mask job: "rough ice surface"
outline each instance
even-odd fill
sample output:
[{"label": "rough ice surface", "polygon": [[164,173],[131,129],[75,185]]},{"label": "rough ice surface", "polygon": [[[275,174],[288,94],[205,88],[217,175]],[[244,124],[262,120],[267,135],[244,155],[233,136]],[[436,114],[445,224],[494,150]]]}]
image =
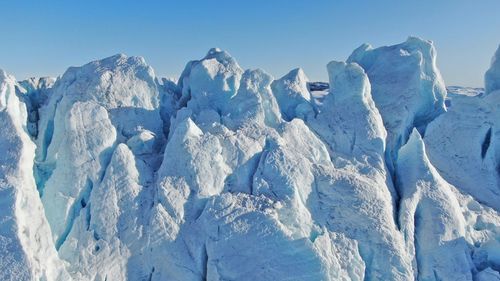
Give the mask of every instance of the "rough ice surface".
[{"label": "rough ice surface", "polygon": [[365,69],[371,83],[373,98],[381,114],[388,133],[387,142],[387,165],[392,169],[394,160],[397,156],[398,149],[406,142],[412,129],[416,127],[423,133],[427,124],[437,116],[445,111],[446,88],[436,65],[436,52],[432,42],[413,37],[409,37],[407,41],[401,44],[373,49],[370,45],[365,44],[354,51],[348,59],[348,62],[356,62]]},{"label": "rough ice surface", "polygon": [[[414,129],[408,142],[403,146],[399,152],[397,163],[398,187],[401,195],[399,219],[402,231],[406,239],[407,249],[413,257],[413,263],[419,275],[422,280],[436,279],[441,280],[449,278],[451,280],[472,280],[471,259],[470,251],[464,238],[465,232],[465,220],[462,216],[459,203],[451,188],[439,175],[427,158],[423,142],[418,131]],[[443,258],[443,253],[453,257],[453,259]]]},{"label": "rough ice surface", "polygon": [[[344,233],[349,237],[358,240],[360,253],[366,264],[365,279],[376,280],[386,279],[395,280],[412,279],[413,274],[410,268],[409,258],[403,249],[403,239],[397,228],[394,217],[395,197],[394,188],[384,162],[384,155],[386,132],[380,115],[371,97],[371,88],[367,75],[361,67],[355,63],[329,62],[328,67],[330,79],[330,93],[325,99],[321,111],[311,125],[316,132],[329,148],[331,161],[327,166],[319,171],[315,183],[321,210],[319,216],[330,229]],[[360,206],[353,209],[349,206]],[[392,262],[387,264],[387,259]]]},{"label": "rough ice surface", "polygon": [[404,280],[500,280],[500,123],[498,50],[485,77],[485,90],[450,86],[448,96],[436,64],[436,52],[431,42],[411,37],[405,43],[375,49],[366,44],[354,51],[346,62],[328,62],[329,83],[310,82],[302,69],[295,69],[277,80],[261,69],[244,70],[230,54],[214,47],[204,58],[188,62],[178,81],[158,77],[142,58],[118,55],[71,68],[58,78],[33,78],[20,82],[0,71],[0,119],[3,124],[0,145],[5,151],[0,158],[0,280]]},{"label": "rough ice surface", "polygon": [[32,78],[19,82],[20,86],[18,89],[19,91],[23,92],[23,100],[26,105],[28,113],[28,121],[27,125],[29,134],[35,138],[38,136],[38,125],[39,115],[38,110],[48,99],[50,94],[50,90],[54,84],[56,79],[48,77],[44,77],[40,78]]},{"label": "rough ice surface", "polygon": [[498,268],[499,232],[498,222],[500,215],[497,211],[482,205],[471,197],[462,193],[443,179],[429,160],[424,143],[418,131],[414,129],[408,142],[402,147],[398,156],[397,169],[399,191],[401,195],[399,220],[401,229],[405,237],[407,249],[414,259],[413,263],[420,279],[425,280],[485,280],[495,280],[499,273],[491,268]]},{"label": "rough ice surface", "polygon": [[469,96],[457,96],[452,98],[447,112],[430,124],[426,133],[425,141],[428,147],[429,158],[440,173],[447,181],[463,191],[473,196],[480,202],[500,211],[500,175],[499,171],[500,157],[500,134],[499,123],[500,96],[493,93],[489,95]]},{"label": "rough ice surface", "polygon": [[492,93],[492,92],[500,90],[500,46],[499,46],[491,61],[491,65],[490,69],[486,72],[485,77],[485,93],[488,94]]},{"label": "rough ice surface", "polygon": [[58,257],[51,235],[51,231],[44,213],[44,209],[36,188],[33,172],[33,162],[35,147],[29,136],[27,128],[28,114],[26,104],[22,103],[16,91],[17,83],[13,77],[0,70],[0,119],[2,126],[2,132],[0,136],[0,144],[2,151],[0,159],[0,280],[64,280],[70,278],[65,268],[63,261]]},{"label": "rough ice surface", "polygon": [[[473,196],[478,201],[500,212],[500,102],[500,91],[483,92],[478,90],[478,94],[455,95],[450,98],[447,112],[438,117],[429,125],[424,139],[428,148],[429,158],[445,179],[462,191]],[[496,80],[500,79],[500,72],[495,72],[498,67],[498,63],[494,57],[491,67],[487,72],[486,76],[490,83],[496,79],[492,74],[497,73]]]},{"label": "rough ice surface", "polygon": [[283,118],[288,121],[294,118],[306,119],[310,114],[314,114],[314,110],[311,101],[311,95],[308,89],[308,79],[302,69],[298,68],[291,71],[286,75],[272,83],[272,89],[280,108],[282,111]]}]

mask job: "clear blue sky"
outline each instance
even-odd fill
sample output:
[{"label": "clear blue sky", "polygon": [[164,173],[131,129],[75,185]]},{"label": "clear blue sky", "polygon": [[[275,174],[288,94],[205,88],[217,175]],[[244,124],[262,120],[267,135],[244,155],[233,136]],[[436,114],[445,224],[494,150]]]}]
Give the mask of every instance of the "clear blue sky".
[{"label": "clear blue sky", "polygon": [[438,52],[438,63],[447,85],[483,86],[483,76],[500,41],[500,0],[367,0],[315,1],[311,0],[283,1],[279,0],[159,1],[97,0],[63,1],[0,1],[1,16],[0,67],[20,79],[32,76],[56,76],[62,74],[67,67],[81,65],[90,61],[119,53],[143,56],[160,76],[178,76],[188,60],[202,58],[211,46],[228,50],[244,68],[261,68],[278,78],[296,67],[302,67],[311,80],[327,80],[326,65],[331,60],[345,60],[354,48],[365,42],[376,46],[397,44],[413,35],[434,41]]}]

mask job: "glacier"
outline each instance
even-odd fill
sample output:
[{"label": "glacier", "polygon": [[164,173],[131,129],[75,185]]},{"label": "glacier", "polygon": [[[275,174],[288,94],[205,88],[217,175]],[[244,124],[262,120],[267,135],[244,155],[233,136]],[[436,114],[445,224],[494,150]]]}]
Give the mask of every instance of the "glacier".
[{"label": "glacier", "polygon": [[229,53],[213,47],[203,58],[188,62],[178,80],[159,77],[143,58],[120,54],[71,68],[57,78],[31,78],[22,82],[0,70],[0,119],[2,123],[0,167],[0,280],[150,280],[500,280],[500,47],[486,72],[484,88],[446,87],[436,63],[437,54],[432,42],[411,36],[401,44],[376,48],[364,43],[344,61],[330,61],[326,66],[329,83],[311,81],[300,67],[276,79],[261,69],[243,69]]}]

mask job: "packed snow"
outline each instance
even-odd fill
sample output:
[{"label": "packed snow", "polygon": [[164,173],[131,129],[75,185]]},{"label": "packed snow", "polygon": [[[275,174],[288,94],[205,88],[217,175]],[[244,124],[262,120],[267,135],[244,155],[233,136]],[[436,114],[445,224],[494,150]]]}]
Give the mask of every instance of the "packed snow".
[{"label": "packed snow", "polygon": [[244,70],[228,52],[214,48],[203,58],[188,62],[178,81],[158,77],[143,58],[117,55],[69,69],[58,78],[32,78],[21,82],[0,70],[0,119],[2,123],[0,167],[0,280],[150,280],[500,280],[500,48],[485,75],[485,89],[446,87],[436,64],[436,51],[432,42],[412,37],[400,44],[375,48],[365,44],[354,51],[346,61],[330,61],[326,67],[330,82],[311,82],[300,67],[276,79],[261,69]]}]

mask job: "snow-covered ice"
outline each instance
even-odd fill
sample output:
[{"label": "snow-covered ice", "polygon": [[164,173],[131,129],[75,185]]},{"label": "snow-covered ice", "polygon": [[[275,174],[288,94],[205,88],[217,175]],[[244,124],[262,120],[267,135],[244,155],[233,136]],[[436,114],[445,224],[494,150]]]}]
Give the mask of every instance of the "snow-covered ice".
[{"label": "snow-covered ice", "polygon": [[489,94],[500,89],[500,44],[497,50],[492,59],[490,68],[485,74],[485,94]]},{"label": "snow-covered ice", "polygon": [[[499,211],[500,211],[500,91],[485,92],[480,91],[474,95],[454,95],[449,101],[447,112],[434,120],[428,127],[424,140],[428,148],[429,157],[431,161],[445,179],[462,191],[473,196],[478,201]],[[498,66],[496,59],[497,53],[491,66],[486,75],[486,84],[500,81],[500,72],[496,72],[498,76],[493,76]],[[466,89],[466,93],[471,92]]]},{"label": "snow-covered ice", "polygon": [[354,51],[348,59],[349,62],[356,62],[365,69],[371,83],[373,98],[381,114],[388,133],[387,142],[387,163],[391,171],[399,148],[407,141],[412,128],[416,127],[421,132],[425,132],[425,128],[430,121],[445,111],[445,103],[446,91],[444,83],[436,64],[436,52],[432,42],[413,37],[409,37],[406,42],[397,45],[381,47],[375,49],[366,43]]},{"label": "snow-covered ice", "polygon": [[38,194],[33,176],[33,163],[35,147],[29,136],[27,127],[28,115],[26,104],[22,103],[16,89],[17,83],[13,77],[0,70],[0,118],[2,126],[0,138],[0,146],[2,150],[0,158],[0,265],[0,280],[65,280],[70,278],[65,268],[64,263],[58,256],[51,235],[51,230],[47,221],[42,203]]},{"label": "snow-covered ice", "polygon": [[436,63],[436,50],[431,42],[410,36],[403,44],[374,48],[366,44],[355,50],[346,62],[332,61],[326,67],[330,82],[311,82],[300,67],[276,79],[262,69],[243,69],[229,53],[214,47],[201,59],[188,62],[178,81],[158,77],[143,58],[117,55],[69,69],[59,78],[33,78],[20,82],[0,70],[0,146],[4,152],[0,157],[0,280],[12,280],[372,280],[500,280],[500,78],[499,49],[485,75],[485,90],[445,86]]}]

